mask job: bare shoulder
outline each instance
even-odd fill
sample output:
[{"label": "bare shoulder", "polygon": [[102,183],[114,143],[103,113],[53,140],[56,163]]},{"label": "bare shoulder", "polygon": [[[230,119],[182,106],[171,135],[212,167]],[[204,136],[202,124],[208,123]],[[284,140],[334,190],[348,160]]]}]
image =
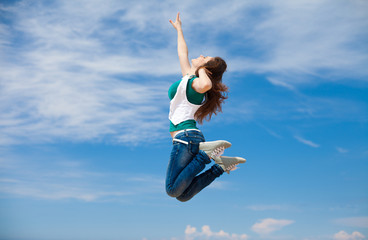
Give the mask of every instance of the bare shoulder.
[{"label": "bare shoulder", "polygon": [[208,79],[202,79],[199,77],[198,77],[193,80],[192,87],[196,92],[201,93],[205,93],[211,89],[212,87],[212,82],[207,80]]}]

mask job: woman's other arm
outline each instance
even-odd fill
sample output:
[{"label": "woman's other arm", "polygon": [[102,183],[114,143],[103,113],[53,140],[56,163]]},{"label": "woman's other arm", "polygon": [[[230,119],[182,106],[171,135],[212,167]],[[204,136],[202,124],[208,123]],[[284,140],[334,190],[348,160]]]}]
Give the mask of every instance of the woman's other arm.
[{"label": "woman's other arm", "polygon": [[204,93],[211,89],[212,87],[212,82],[208,75],[212,73],[209,71],[204,67],[203,67],[198,70],[198,72],[199,78],[196,78],[193,82],[192,86],[195,91],[199,93]]},{"label": "woman's other arm", "polygon": [[180,63],[182,74],[183,76],[187,74],[190,70],[191,67],[189,62],[188,55],[188,50],[184,37],[181,25],[181,21],[178,12],[175,23],[171,20],[169,20],[170,22],[177,31],[177,45],[178,55]]}]

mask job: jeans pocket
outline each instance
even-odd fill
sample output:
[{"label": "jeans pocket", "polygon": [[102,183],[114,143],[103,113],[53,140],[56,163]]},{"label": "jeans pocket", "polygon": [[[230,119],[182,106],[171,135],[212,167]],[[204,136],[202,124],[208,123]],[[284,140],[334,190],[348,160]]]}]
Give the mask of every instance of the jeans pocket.
[{"label": "jeans pocket", "polygon": [[177,154],[179,150],[179,144],[181,143],[177,142],[174,142],[172,148],[170,156],[170,159],[176,158],[175,157]]},{"label": "jeans pocket", "polygon": [[190,154],[194,156],[198,154],[199,150],[199,142],[196,142],[190,141],[188,145],[188,150]]}]

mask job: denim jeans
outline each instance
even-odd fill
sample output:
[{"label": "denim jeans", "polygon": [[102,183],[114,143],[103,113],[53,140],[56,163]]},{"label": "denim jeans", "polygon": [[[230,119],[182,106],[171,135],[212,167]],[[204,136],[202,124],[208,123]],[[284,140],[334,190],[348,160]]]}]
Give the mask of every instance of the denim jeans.
[{"label": "denim jeans", "polygon": [[205,141],[203,134],[197,131],[186,130],[178,134],[174,137],[177,139],[188,142],[188,145],[180,142],[173,141],[173,146],[167,171],[166,180],[166,189],[168,196],[175,197],[180,201],[187,201],[211,183],[218,177],[223,174],[223,170],[219,165],[215,164],[209,169],[199,175],[198,175],[205,167],[205,165],[211,163],[211,160],[206,153],[199,149],[199,143]]}]

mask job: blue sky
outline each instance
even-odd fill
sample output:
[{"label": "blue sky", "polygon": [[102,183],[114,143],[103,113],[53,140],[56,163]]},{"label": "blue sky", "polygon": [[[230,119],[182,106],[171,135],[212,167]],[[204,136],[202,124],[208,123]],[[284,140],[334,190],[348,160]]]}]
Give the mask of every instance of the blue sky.
[{"label": "blue sky", "polygon": [[[0,239],[39,240],[89,239],[178,240],[216,239],[225,240],[252,239],[355,240],[368,239],[368,44],[368,3],[362,0],[280,1],[150,1],[77,0],[73,1],[0,1]],[[181,203],[167,196],[163,185],[171,147],[167,118],[169,102],[167,91],[170,85],[181,77],[176,52],[176,34],[169,22],[179,10],[191,58],[203,55],[224,57],[229,68],[223,79],[231,90],[222,113],[200,126],[207,140],[226,139],[234,144],[225,154],[245,157],[248,162],[229,175],[225,174],[189,202]]]}]

